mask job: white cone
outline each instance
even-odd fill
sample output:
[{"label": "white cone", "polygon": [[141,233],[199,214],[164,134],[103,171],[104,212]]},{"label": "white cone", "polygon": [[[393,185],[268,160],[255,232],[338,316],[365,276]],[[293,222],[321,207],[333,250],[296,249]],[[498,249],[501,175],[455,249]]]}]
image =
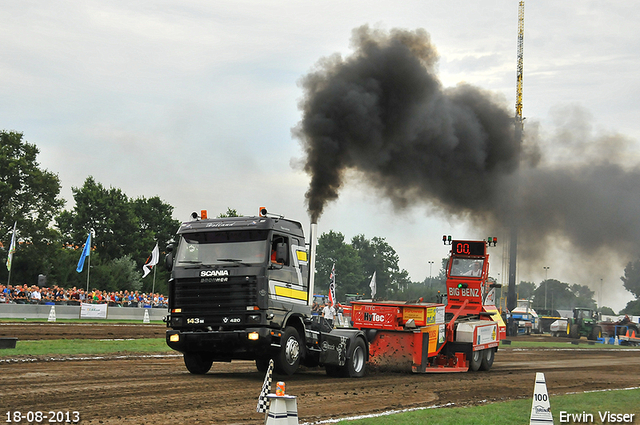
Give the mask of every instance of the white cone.
[{"label": "white cone", "polygon": [[55,307],[56,306],[52,305],[50,310],[48,318],[48,322],[56,322],[56,316]]},{"label": "white cone", "polygon": [[150,323],[150,319],[148,309],[145,309],[144,314],[143,323]]},{"label": "white cone", "polygon": [[530,425],[553,425],[553,418],[551,412],[550,403],[545,380],[544,373],[536,373],[536,377],[534,391],[530,421]]}]

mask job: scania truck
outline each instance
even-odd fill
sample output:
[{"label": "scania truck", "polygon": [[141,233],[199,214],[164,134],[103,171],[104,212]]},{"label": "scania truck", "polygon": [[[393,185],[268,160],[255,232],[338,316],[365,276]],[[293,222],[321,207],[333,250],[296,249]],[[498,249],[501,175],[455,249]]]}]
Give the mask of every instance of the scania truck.
[{"label": "scania truck", "polygon": [[192,374],[206,374],[214,361],[254,360],[259,371],[266,370],[270,359],[274,360],[276,374],[292,375],[301,366],[324,366],[328,374],[356,377],[364,376],[368,350],[364,332],[354,329],[330,329],[319,316],[311,315],[314,281],[316,225],[312,223],[310,249],[306,246],[302,224],[268,212],[261,207],[258,215],[251,217],[208,218],[205,210],[192,214],[192,220],[182,223],[173,242],[168,245],[165,265],[171,272],[169,283],[169,313],[165,320],[167,324],[166,341],[171,348],[183,353],[185,366]]}]

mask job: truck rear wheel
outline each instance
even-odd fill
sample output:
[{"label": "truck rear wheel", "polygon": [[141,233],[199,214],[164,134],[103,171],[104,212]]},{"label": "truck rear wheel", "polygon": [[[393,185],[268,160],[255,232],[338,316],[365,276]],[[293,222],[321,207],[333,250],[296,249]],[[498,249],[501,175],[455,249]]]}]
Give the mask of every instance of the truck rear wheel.
[{"label": "truck rear wheel", "polygon": [[480,370],[487,371],[491,369],[494,359],[495,355],[495,351],[493,348],[489,348],[484,350],[483,351],[481,363]]},{"label": "truck rear wheel", "polygon": [[325,369],[328,376],[335,377],[344,377],[359,378],[364,376],[366,371],[366,345],[363,339],[359,338],[356,338],[350,350],[348,358],[343,366],[333,365],[329,364],[325,365]]},{"label": "truck rear wheel", "polygon": [[291,326],[287,326],[284,330],[281,340],[281,347],[276,357],[275,362],[276,372],[282,375],[286,375],[288,376],[294,374],[300,365],[302,345],[297,330]]},{"label": "truck rear wheel", "polygon": [[345,375],[349,377],[356,378],[363,377],[365,373],[366,359],[366,347],[364,341],[360,338],[356,338],[353,348],[345,366]]},{"label": "truck rear wheel", "polygon": [[209,356],[203,353],[184,353],[183,357],[185,365],[190,373],[199,375],[207,373],[210,369],[214,360]]},{"label": "truck rear wheel", "polygon": [[481,365],[483,357],[483,350],[479,350],[471,352],[470,365],[469,367],[471,371],[478,371]]}]

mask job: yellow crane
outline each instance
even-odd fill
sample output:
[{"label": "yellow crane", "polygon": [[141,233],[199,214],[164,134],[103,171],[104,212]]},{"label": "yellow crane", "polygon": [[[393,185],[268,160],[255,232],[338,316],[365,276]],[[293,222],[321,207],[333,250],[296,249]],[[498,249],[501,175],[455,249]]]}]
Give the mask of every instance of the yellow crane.
[{"label": "yellow crane", "polygon": [[516,99],[516,103],[515,107],[516,111],[515,117],[521,128],[523,119],[522,114],[523,104],[522,106],[523,88],[523,53],[524,31],[524,0],[519,1],[518,16],[518,30],[517,53],[517,76]]},{"label": "yellow crane", "polygon": [[[516,141],[520,146],[522,143],[523,128],[522,105],[523,71],[523,53],[524,31],[524,0],[519,1],[518,16],[518,31],[517,54],[517,80],[515,114],[515,133]],[[512,311],[517,305],[516,286],[517,250],[518,232],[517,217],[514,213],[510,227],[508,277],[507,308]],[[513,335],[513,324],[511,320],[507,327],[507,335]],[[520,192],[516,189],[516,193]]]}]

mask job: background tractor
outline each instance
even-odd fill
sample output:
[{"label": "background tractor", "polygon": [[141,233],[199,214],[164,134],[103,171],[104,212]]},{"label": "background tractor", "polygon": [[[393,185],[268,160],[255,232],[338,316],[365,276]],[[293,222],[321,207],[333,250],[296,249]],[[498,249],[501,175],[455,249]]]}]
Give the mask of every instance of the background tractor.
[{"label": "background tractor", "polygon": [[598,325],[599,319],[597,311],[587,308],[574,308],[573,313],[573,317],[567,321],[567,335],[571,338],[578,339],[584,336],[589,340],[596,340],[602,337],[602,328]]}]

